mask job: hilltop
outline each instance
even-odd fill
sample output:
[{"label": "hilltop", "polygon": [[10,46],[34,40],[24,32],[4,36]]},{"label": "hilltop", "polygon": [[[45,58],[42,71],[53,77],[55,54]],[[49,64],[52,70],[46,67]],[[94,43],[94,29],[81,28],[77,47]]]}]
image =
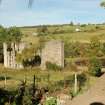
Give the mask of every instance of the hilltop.
[{"label": "hilltop", "polygon": [[91,24],[85,25],[87,24],[77,25],[68,24],[64,25],[50,25],[34,26],[20,27],[21,30],[24,35],[24,36],[23,40],[28,41],[36,41],[36,37],[38,32],[41,27],[45,27],[45,29],[46,27],[45,32],[46,30],[45,35],[39,35],[42,36],[49,39],[60,39],[68,41],[75,41],[84,42],[88,43],[93,36],[95,36],[99,38],[102,42],[105,40],[105,26],[104,24],[100,24],[94,25],[96,24]]}]

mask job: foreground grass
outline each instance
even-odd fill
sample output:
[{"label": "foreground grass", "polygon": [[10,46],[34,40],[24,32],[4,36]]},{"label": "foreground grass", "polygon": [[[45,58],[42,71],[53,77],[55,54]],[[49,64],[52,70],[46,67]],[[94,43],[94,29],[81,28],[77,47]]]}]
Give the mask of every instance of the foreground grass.
[{"label": "foreground grass", "polygon": [[[41,86],[45,86],[49,84],[50,83],[48,82],[53,83],[57,81],[63,80],[64,78],[73,74],[74,73],[68,70],[64,71],[54,71],[40,70],[39,68],[29,69],[25,70],[27,69],[21,70],[16,70],[6,69],[2,67],[1,66],[0,75],[0,76],[5,77],[5,75],[8,79],[7,80],[7,88],[12,89],[16,89],[17,87],[21,82],[22,80],[23,82],[25,78],[27,81],[28,86],[30,83],[31,85],[33,81],[33,77],[35,74],[36,78],[36,83],[40,85]],[[5,81],[3,80],[4,81],[0,81],[0,87],[4,87]],[[49,79],[48,77],[49,75]]]},{"label": "foreground grass", "polygon": [[[58,81],[63,80],[67,77],[71,75],[73,75],[73,74],[72,70],[55,71],[40,70],[39,68],[27,69],[21,70],[17,70],[5,69],[4,67],[0,66],[1,70],[0,68],[0,75],[1,77],[5,77],[5,76],[7,77],[6,88],[5,85],[5,80],[1,80],[0,83],[0,88],[4,88],[4,86],[7,90],[16,90],[18,88],[22,81],[24,81],[26,78],[27,82],[27,85],[29,85],[33,83],[33,78],[35,74],[36,78],[36,84],[41,87],[45,87],[49,85]],[[86,87],[84,87],[84,91],[88,89],[87,88],[91,87],[95,82],[96,84],[96,82],[98,78],[93,77],[89,76],[89,81],[87,83]],[[49,75],[49,79],[48,77]]]}]

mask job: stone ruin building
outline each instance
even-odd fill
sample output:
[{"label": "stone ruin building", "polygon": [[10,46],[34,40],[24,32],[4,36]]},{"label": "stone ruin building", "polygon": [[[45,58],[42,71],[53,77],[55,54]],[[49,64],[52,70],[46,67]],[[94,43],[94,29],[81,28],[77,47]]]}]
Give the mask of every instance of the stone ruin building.
[{"label": "stone ruin building", "polygon": [[3,43],[3,48],[4,62],[4,67],[9,68],[14,68],[12,69],[19,68],[23,68],[22,64],[17,63],[16,60],[16,55],[17,53],[21,53],[24,48],[25,48],[25,44],[23,43],[17,43],[19,44],[12,43],[8,45],[7,43]]},{"label": "stone ruin building", "polygon": [[54,40],[56,41],[50,41],[46,43],[44,48],[42,50],[41,57],[42,61],[41,64],[41,68],[44,69],[46,68],[46,62],[49,61],[49,62],[57,64],[59,66],[64,67],[64,43],[62,41],[58,41]]},{"label": "stone ruin building", "polygon": [[[39,55],[41,59],[41,63],[40,65],[41,69],[46,69],[46,62],[50,62],[62,67],[64,67],[64,43],[61,41],[54,40],[46,42],[44,47]],[[9,44],[4,43],[3,46],[4,63],[4,67],[8,68],[19,69],[23,68],[23,65],[16,62],[16,55],[17,53],[21,53],[24,48],[26,47],[26,44],[24,43],[17,43],[19,44],[12,43],[8,45]]]}]

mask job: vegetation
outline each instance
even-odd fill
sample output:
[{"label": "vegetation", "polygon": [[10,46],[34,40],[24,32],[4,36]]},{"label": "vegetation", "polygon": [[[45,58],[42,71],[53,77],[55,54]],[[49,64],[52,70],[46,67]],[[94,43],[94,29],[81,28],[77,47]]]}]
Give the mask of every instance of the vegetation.
[{"label": "vegetation", "polygon": [[[35,84],[35,79],[34,82],[31,89],[29,86],[27,89],[26,82],[27,81],[22,82],[20,86],[19,87],[18,91],[14,92],[14,94],[8,92],[8,95],[6,95],[7,93],[6,94],[4,90],[2,90],[0,91],[5,93],[1,93],[7,96],[2,96],[0,97],[0,101],[2,104],[3,105],[4,105],[6,101],[9,105],[15,105],[13,104],[18,105],[38,105],[40,102],[42,95],[42,91],[37,88]],[[2,97],[5,97],[2,99],[8,99],[6,100],[1,100]]]},{"label": "vegetation", "polygon": [[18,63],[21,63],[25,66],[23,67],[31,66],[32,67],[37,65],[37,61],[40,65],[41,61],[41,59],[38,55],[37,53],[39,52],[39,54],[44,46],[45,41],[43,37],[43,40],[42,37],[38,37],[40,38],[35,42],[37,43],[31,43],[25,48],[24,49],[22,52],[23,53],[19,53],[16,55],[16,59]]},{"label": "vegetation", "polygon": [[[52,96],[52,93],[61,92],[66,89],[69,91],[65,92],[70,95],[74,96],[85,90],[97,80],[97,78],[93,76],[100,76],[101,72],[101,66],[99,61],[102,57],[104,61],[105,51],[105,44],[104,39],[105,39],[104,35],[104,30],[105,26],[103,24],[99,25],[91,25],[93,24],[85,25],[87,24],[79,25],[75,25],[71,22],[70,24],[66,25],[47,26],[29,27],[24,27],[18,28],[14,27],[5,29],[6,28],[1,27],[0,30],[0,34],[1,50],[2,48],[2,43],[6,41],[7,42],[13,42],[24,41],[28,43],[29,47],[23,50],[22,54],[17,54],[17,61],[23,63],[25,68],[23,70],[19,71],[14,71],[0,67],[1,68],[0,75],[0,85],[1,83],[0,88],[1,86],[3,93],[5,90],[8,94],[8,96],[12,95],[15,96],[15,100],[12,104],[16,104],[17,105],[19,101],[15,101],[22,97],[20,104],[22,102],[26,105],[32,105],[32,94],[30,90],[31,89],[32,91],[33,84],[32,86],[33,76],[35,73],[35,83],[37,86],[47,88],[49,91],[50,96]],[[55,64],[54,64],[50,62],[46,62],[47,70],[43,71],[40,70],[36,65],[38,65],[33,63],[33,60],[36,60],[37,54],[37,50],[40,51],[44,47],[44,43],[49,40],[51,40],[52,39],[59,39],[64,41],[65,45],[65,68],[63,69]],[[24,95],[21,95],[20,88],[19,89],[16,87],[25,87]],[[47,104],[54,102],[55,105],[56,105],[56,101],[54,96],[54,99],[49,102],[44,102]],[[78,28],[82,31],[76,33],[75,29]],[[24,84],[19,81],[25,81],[26,79],[27,83],[23,85]],[[83,67],[86,61],[86,69],[83,68]],[[87,68],[89,68],[89,71],[91,75],[88,74]],[[2,103],[8,102],[9,104],[9,100],[7,100]],[[10,99],[8,98],[4,97],[2,99]],[[93,56],[95,56],[95,60],[93,60]],[[78,61],[76,64],[76,59],[78,59]],[[80,62],[83,60],[82,65]],[[92,60],[89,60],[91,56]],[[79,66],[81,66],[81,69],[79,69]],[[74,66],[74,68],[72,64],[76,65]],[[14,85],[10,85],[13,84],[14,82]],[[12,94],[11,92],[12,89]]]},{"label": "vegetation", "polygon": [[55,71],[57,70],[61,70],[63,68],[55,64],[50,62],[46,62],[46,68],[49,70],[55,70]]},{"label": "vegetation", "polygon": [[48,32],[47,26],[41,26],[37,28],[37,32],[39,36],[44,35],[46,35]]},{"label": "vegetation", "polygon": [[101,69],[101,63],[98,61],[100,60],[98,60],[94,57],[90,59],[90,63],[89,70],[90,74],[92,74],[94,76],[100,76],[102,74]]},{"label": "vegetation", "polygon": [[[11,95],[14,96],[13,99],[16,98],[15,100],[18,100],[19,97],[23,99],[21,100],[25,100],[23,101],[19,100],[21,101],[15,101],[16,105],[20,105],[19,102],[24,102],[24,104],[29,103],[32,103],[31,99],[32,97],[32,91],[29,90],[33,90],[33,84],[34,82],[32,82],[33,80],[34,73],[35,74],[35,85],[42,88],[44,87],[46,90],[46,87],[49,91],[49,96],[53,95],[51,94],[57,91],[62,91],[62,89],[69,88],[73,88],[74,84],[74,75],[72,75],[71,71],[65,71],[67,72],[63,71],[62,72],[56,71],[44,71],[34,70],[36,69],[29,71],[31,70],[27,71],[25,70],[19,71],[15,71],[15,72],[8,70],[10,71],[3,69],[5,70],[1,71],[2,80],[1,80],[0,84],[2,83],[2,85],[0,85],[0,86],[3,86],[4,81],[5,78],[3,77],[6,73],[9,77],[7,77],[7,82],[6,87],[1,91],[8,91],[9,93],[8,97],[7,98],[8,100],[3,102],[9,102],[9,98]],[[47,78],[49,72],[49,78],[50,78],[48,81]],[[24,90],[24,95],[22,91]],[[49,80],[50,80],[50,84],[49,85]],[[78,78],[78,82],[79,84],[79,80]],[[69,92],[71,93],[71,89]],[[14,85],[11,84],[15,83],[14,84]],[[81,87],[83,87],[82,84]],[[23,81],[25,82],[20,82]],[[22,96],[20,95],[23,94]],[[25,87],[25,91],[24,89]],[[30,105],[32,104],[28,104]],[[20,88],[17,88],[18,87]]]},{"label": "vegetation", "polygon": [[20,30],[18,29],[20,28],[15,27],[11,27],[7,29],[6,29],[1,26],[0,29],[0,41],[3,42],[19,42],[21,40],[22,36],[22,34]]},{"label": "vegetation", "polygon": [[103,1],[103,3],[102,1],[100,5],[103,7],[105,7],[105,1]]},{"label": "vegetation", "polygon": [[54,97],[50,97],[46,100],[45,105],[57,105],[57,99]]},{"label": "vegetation", "polygon": [[[2,46],[3,42],[10,43],[12,42],[17,43],[21,41],[24,41],[29,43],[29,47],[23,50],[22,54],[17,54],[16,60],[20,63],[20,62],[24,64],[24,69],[20,71],[14,71],[7,69],[6,69],[1,66],[0,67],[0,105],[38,105],[41,101],[43,96],[46,95],[46,92],[49,92],[50,96],[45,99],[43,103],[45,105],[57,105],[57,99],[55,94],[55,97],[51,97],[52,93],[61,92],[66,89],[68,90],[67,94],[69,93],[73,96],[74,96],[81,92],[85,88],[89,88],[90,84],[92,84],[93,86],[94,80],[97,80],[96,76],[97,77],[101,76],[102,72],[102,63],[99,59],[103,57],[105,62],[105,31],[104,32],[105,25],[103,24],[96,24],[98,25],[90,24],[82,24],[74,25],[72,21],[70,24],[46,26],[24,27],[19,28],[15,27],[5,28],[1,26],[0,27],[0,62],[3,62],[3,56],[2,52],[3,52]],[[65,45],[65,68],[63,69],[59,66],[50,62],[46,62],[47,70],[43,71],[42,71],[37,67],[32,66],[34,65],[38,65],[33,63],[36,59],[38,59],[37,53],[38,49],[40,52],[43,47],[44,47],[44,43],[49,40],[51,40],[52,39],[59,39],[64,41]],[[87,59],[82,63],[87,62],[87,64],[85,65],[88,69],[88,71],[83,70],[79,68],[78,63],[76,66],[76,62],[73,60],[78,58],[83,59],[83,57]],[[29,0],[29,7],[31,7],[33,2],[33,0]],[[102,2],[100,6],[105,7],[105,2]],[[81,30],[78,32],[76,31],[77,28]],[[84,66],[83,64],[82,67]]]}]

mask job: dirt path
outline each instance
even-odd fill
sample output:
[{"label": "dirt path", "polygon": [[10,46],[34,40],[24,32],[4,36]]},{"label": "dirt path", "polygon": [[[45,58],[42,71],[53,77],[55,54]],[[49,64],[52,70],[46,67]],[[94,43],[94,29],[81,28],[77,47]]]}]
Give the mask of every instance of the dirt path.
[{"label": "dirt path", "polygon": [[71,101],[72,102],[67,102],[67,104],[65,105],[89,105],[94,102],[100,102],[104,104],[102,105],[105,105],[105,74],[101,77],[100,77],[96,84],[89,89],[88,91],[83,94],[78,96]]}]

